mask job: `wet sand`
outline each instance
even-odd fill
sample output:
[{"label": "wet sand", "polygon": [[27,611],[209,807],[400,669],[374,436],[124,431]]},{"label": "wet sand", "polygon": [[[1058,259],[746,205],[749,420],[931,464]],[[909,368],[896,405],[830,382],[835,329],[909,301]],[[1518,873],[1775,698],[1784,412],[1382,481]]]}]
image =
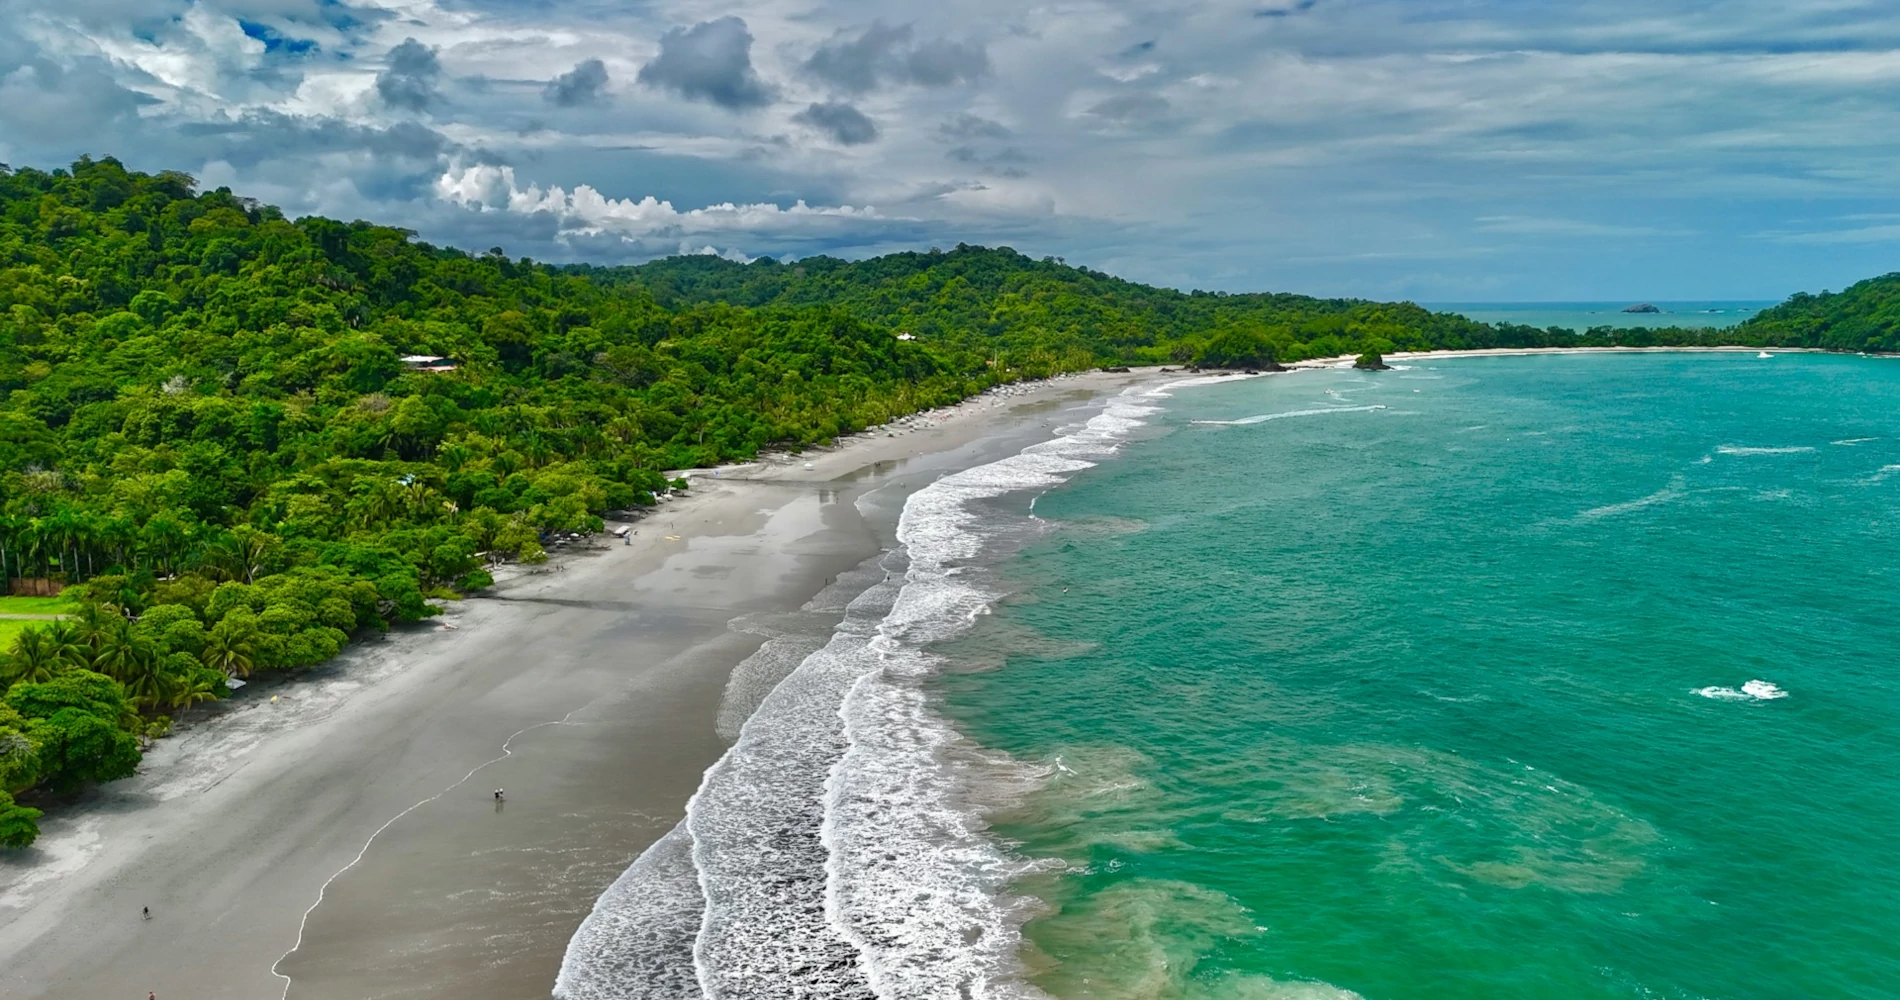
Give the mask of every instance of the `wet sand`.
[{"label": "wet sand", "polygon": [[160,743],[137,775],[51,814],[36,848],[0,858],[0,994],[10,998],[142,997],[224,1000],[444,997],[485,1000],[547,997],[571,932],[632,858],[677,822],[704,769],[725,749],[715,723],[730,672],[769,637],[789,629],[825,630],[836,616],[801,606],[888,544],[904,496],[942,474],[1009,454],[1081,416],[1074,408],[1147,377],[1142,373],[1069,378],[923,416],[909,431],[856,437],[833,450],[697,475],[692,496],[668,503],[636,526],[634,541],[557,559],[558,570],[513,576],[487,597],[454,604],[442,619],[365,644],[293,683],[253,687],[211,719]]}]

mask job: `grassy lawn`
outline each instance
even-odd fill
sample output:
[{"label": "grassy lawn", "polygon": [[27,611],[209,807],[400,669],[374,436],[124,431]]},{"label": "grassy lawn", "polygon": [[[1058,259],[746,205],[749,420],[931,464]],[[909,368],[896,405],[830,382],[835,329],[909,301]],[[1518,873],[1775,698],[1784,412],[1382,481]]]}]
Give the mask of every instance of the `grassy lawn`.
[{"label": "grassy lawn", "polygon": [[43,627],[51,623],[43,621],[21,620],[0,620],[0,650],[11,650],[16,638],[20,631],[29,626],[38,626]]},{"label": "grassy lawn", "polygon": [[3,596],[0,600],[0,614],[69,614],[75,612],[78,607],[77,602],[69,598],[59,597]]}]

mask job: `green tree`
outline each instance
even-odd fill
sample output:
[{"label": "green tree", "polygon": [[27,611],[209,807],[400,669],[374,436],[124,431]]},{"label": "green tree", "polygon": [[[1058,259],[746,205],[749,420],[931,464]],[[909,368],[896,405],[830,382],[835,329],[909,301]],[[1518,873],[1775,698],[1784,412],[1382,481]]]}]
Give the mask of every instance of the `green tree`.
[{"label": "green tree", "polygon": [[207,637],[202,660],[207,666],[217,670],[228,676],[248,677],[253,667],[255,646],[254,629],[246,628],[240,623],[227,619],[211,630]]},{"label": "green tree", "polygon": [[49,639],[47,631],[30,625],[17,635],[7,662],[8,682],[42,682],[50,680],[69,663]]},{"label": "green tree", "polygon": [[26,735],[38,746],[41,781],[63,791],[132,775],[140,759],[137,739],[123,725],[138,725],[137,715],[120,685],[105,674],[69,668],[48,681],[15,683],[6,694],[5,703],[26,721]]},{"label": "green tree", "polygon": [[39,834],[37,820],[43,815],[40,810],[18,805],[10,794],[0,790],[0,848],[21,849],[31,846]]}]

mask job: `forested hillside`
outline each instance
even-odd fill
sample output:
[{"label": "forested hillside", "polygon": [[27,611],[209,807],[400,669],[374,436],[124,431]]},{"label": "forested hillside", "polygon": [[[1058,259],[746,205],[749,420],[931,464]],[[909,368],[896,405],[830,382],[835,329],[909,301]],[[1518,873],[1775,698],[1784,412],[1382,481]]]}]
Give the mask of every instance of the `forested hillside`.
[{"label": "forested hillside", "polygon": [[1808,347],[1847,351],[1886,352],[1900,350],[1900,272],[1862,281],[1838,293],[1796,294],[1783,304],[1758,314],[1738,332],[1748,343],[1766,346]]},{"label": "forested hillside", "polygon": [[0,844],[30,842],[35,814],[9,797],[37,786],[62,791],[132,773],[140,739],[165,727],[161,713],[225,695],[229,678],[320,663],[359,632],[426,617],[430,600],[485,587],[491,559],[540,559],[546,532],[597,529],[604,511],[648,505],[670,484],[663,471],[753,456],[761,447],[810,445],[1002,382],[1113,363],[1236,363],[1412,348],[1699,342],[1716,335],[1687,331],[1570,333],[1490,326],[1404,304],[1168,291],[1002,250],[965,247],[852,262],[820,258],[791,263],[683,257],[627,268],[560,267],[427,245],[398,229],[283,214],[223,190],[200,193],[184,174],[137,175],[109,158],[52,171],[0,169],[0,576],[39,591],[82,583],[83,614],[22,632],[0,669]]}]

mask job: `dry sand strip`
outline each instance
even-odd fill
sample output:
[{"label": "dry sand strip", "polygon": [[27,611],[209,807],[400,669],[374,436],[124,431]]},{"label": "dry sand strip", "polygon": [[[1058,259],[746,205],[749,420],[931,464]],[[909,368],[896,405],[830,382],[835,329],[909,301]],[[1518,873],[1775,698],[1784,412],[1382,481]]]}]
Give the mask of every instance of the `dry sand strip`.
[{"label": "dry sand strip", "polygon": [[198,1000],[437,998],[512,1000],[547,996],[568,938],[599,894],[642,849],[676,823],[703,770],[724,750],[713,722],[728,675],[765,637],[733,623],[793,614],[831,580],[886,547],[904,496],[940,475],[1009,454],[1080,418],[1105,395],[1152,375],[1086,375],[979,398],[829,450],[696,476],[696,490],[638,523],[631,543],[558,560],[559,571],[514,575],[489,597],[457,603],[442,620],[367,643],[294,683],[255,686],[211,718],[159,744],[136,777],[101,788],[49,817],[37,847],[0,858],[0,996],[16,1000],[144,996]]}]

